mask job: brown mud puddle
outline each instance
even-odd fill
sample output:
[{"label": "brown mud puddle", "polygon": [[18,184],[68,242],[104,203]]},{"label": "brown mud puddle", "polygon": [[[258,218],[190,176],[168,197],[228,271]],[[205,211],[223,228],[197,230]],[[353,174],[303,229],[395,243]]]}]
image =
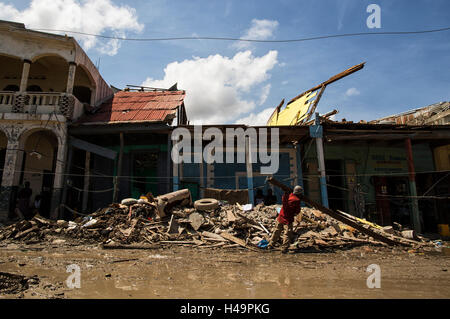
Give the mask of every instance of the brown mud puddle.
[{"label": "brown mud puddle", "polygon": [[[410,253],[403,250],[374,247],[360,247],[333,253],[312,253],[282,254],[278,251],[259,253],[238,249],[209,249],[178,247],[148,250],[105,250],[96,246],[67,246],[44,244],[29,246],[10,244],[0,247],[0,272],[35,278],[16,291],[0,291],[0,298],[450,298],[450,255]],[[381,271],[381,288],[368,288],[366,282],[371,273],[366,271],[370,264],[379,264]],[[80,288],[68,288],[66,280],[73,274],[66,271],[70,264],[80,269]]]}]

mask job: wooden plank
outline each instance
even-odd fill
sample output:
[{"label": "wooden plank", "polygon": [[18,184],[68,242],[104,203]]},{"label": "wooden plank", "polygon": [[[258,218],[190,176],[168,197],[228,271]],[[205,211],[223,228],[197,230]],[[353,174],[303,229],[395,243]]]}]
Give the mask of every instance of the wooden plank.
[{"label": "wooden plank", "polygon": [[226,232],[222,232],[220,235],[225,239],[226,239],[240,245],[241,246],[253,251],[259,252],[260,251],[256,249],[247,245],[246,245],[245,241],[234,236]]},{"label": "wooden plank", "polygon": [[237,218],[236,217],[232,210],[227,210],[227,219],[229,222],[233,222],[236,221]]},{"label": "wooden plank", "polygon": [[213,233],[206,231],[201,232],[202,236],[207,237],[211,239],[212,239],[223,241],[227,241],[218,234]]},{"label": "wooden plank", "polygon": [[104,157],[114,160],[117,156],[117,152],[85,141],[72,137],[70,137],[69,142],[72,146],[98,155]]},{"label": "wooden plank", "polygon": [[304,92],[290,100],[288,103],[289,104],[300,98],[307,93],[315,91],[319,89],[323,86],[325,85],[325,86],[330,84],[357,71],[361,70],[364,67],[365,63],[364,61],[363,63],[353,66],[350,68],[338,74],[333,76],[326,81]]},{"label": "wooden plank", "polygon": [[156,244],[141,244],[137,245],[133,244],[129,245],[119,244],[112,243],[114,244],[103,244],[102,247],[104,249],[149,249],[156,249],[161,247],[160,245]]}]

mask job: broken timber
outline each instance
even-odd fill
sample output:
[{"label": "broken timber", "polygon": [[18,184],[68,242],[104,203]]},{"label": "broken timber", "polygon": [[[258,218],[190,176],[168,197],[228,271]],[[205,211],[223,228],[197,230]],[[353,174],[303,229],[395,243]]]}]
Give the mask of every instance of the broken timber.
[{"label": "broken timber", "polygon": [[253,251],[260,252],[260,250],[258,250],[252,247],[250,247],[247,245],[246,245],[245,241],[230,234],[226,232],[222,232],[220,235],[225,239],[226,239],[240,245],[241,246]]},{"label": "broken timber", "polygon": [[[404,242],[406,241],[395,240],[382,235],[374,231],[369,228],[366,228],[360,224],[352,220],[343,214],[337,212],[325,207],[320,204],[313,201],[306,197],[305,195],[300,196],[300,200],[321,211],[322,212],[339,221],[354,228],[359,231],[378,240],[391,245],[399,245],[410,246],[410,243]],[[266,181],[278,187],[287,192],[291,193],[292,189],[272,177],[268,177]]]}]

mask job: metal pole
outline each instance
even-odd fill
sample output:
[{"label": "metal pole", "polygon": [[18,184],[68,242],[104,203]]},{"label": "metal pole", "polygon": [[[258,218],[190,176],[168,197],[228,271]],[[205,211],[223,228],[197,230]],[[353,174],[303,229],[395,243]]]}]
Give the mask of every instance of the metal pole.
[{"label": "metal pole", "polygon": [[409,183],[411,199],[412,212],[413,222],[413,226],[416,233],[421,233],[421,226],[419,214],[417,195],[416,183],[415,178],[415,172],[413,159],[411,139],[407,138],[405,141],[405,145],[406,149],[408,166],[409,176]]}]

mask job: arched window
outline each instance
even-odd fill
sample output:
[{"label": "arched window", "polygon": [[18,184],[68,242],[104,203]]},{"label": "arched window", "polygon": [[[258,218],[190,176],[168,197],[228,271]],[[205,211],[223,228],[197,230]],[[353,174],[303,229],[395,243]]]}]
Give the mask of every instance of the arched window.
[{"label": "arched window", "polygon": [[2,90],[5,91],[19,91],[19,86],[15,85],[8,85]]},{"label": "arched window", "polygon": [[28,86],[26,91],[29,92],[42,92],[41,86],[40,88],[38,85],[31,85],[29,86]]}]

